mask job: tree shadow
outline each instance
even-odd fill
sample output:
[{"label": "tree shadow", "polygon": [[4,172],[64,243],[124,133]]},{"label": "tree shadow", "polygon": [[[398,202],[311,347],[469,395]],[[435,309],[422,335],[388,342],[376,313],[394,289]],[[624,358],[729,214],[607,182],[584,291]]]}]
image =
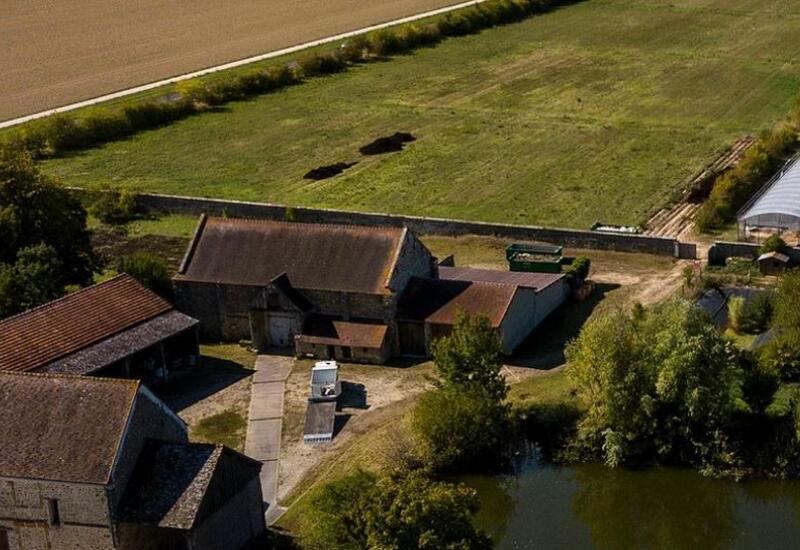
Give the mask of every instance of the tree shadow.
[{"label": "tree shadow", "polygon": [[159,397],[174,411],[178,412],[220,391],[253,374],[253,370],[244,367],[238,363],[229,360],[206,356],[201,356],[198,365],[181,377],[172,381],[158,391]]},{"label": "tree shadow", "polygon": [[607,294],[619,288],[622,285],[609,283],[597,283],[594,293],[587,299],[581,302],[572,300],[554,312],[538,327],[534,330],[506,361],[509,366],[529,367],[548,370],[564,364],[565,360],[565,347],[572,340],[578,336],[582,327],[592,314],[597,306],[604,300]]},{"label": "tree shadow", "polygon": [[351,408],[364,410],[369,409],[369,405],[367,403],[367,392],[366,388],[363,384],[350,382],[346,381],[342,381],[341,386],[342,390],[338,400],[338,409]]}]

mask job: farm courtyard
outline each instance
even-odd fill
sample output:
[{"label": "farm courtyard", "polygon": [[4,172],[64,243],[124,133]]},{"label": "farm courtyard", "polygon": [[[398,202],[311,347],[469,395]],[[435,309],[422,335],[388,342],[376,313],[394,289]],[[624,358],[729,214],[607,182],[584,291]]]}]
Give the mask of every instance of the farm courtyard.
[{"label": "farm courtyard", "polygon": [[[788,112],[800,87],[800,4],[781,0],[590,0],[523,22],[448,41],[412,54],[359,66],[342,74],[316,79],[275,94],[236,103],[130,139],[44,163],[45,170],[61,177],[67,185],[94,187],[110,183],[143,191],[279,202],[287,204],[585,228],[594,222],[637,224],[670,199],[675,188],[737,138],[767,128]],[[400,130],[417,137],[402,151],[378,155],[361,155],[358,148]],[[356,164],[332,178],[315,181],[302,178],[310,169],[339,162]]]}]

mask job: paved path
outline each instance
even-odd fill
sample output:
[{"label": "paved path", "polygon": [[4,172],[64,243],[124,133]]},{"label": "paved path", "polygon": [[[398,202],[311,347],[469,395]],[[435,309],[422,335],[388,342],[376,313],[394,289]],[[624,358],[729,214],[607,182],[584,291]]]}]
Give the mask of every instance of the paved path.
[{"label": "paved path", "polygon": [[57,113],[65,112],[150,90],[185,80],[285,55],[317,46],[346,39],[353,36],[388,27],[418,20],[481,3],[487,0],[469,0],[452,5],[419,13],[415,15],[398,18],[316,40],[304,42],[293,46],[246,58],[206,68],[196,71],[121,90],[116,92],[69,104],[4,121],[0,120],[0,129],[9,127]]},{"label": "paved path", "polygon": [[293,357],[278,355],[259,355],[256,360],[256,372],[253,377],[245,451],[246,455],[262,462],[261,482],[264,502],[268,504],[267,519],[274,517],[277,510],[276,502],[279,456],[281,438],[285,382],[292,370]]}]

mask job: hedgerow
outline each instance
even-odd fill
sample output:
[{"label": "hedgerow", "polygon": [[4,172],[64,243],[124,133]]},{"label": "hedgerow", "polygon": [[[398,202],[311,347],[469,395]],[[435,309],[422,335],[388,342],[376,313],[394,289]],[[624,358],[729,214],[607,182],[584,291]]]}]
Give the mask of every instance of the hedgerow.
[{"label": "hedgerow", "polygon": [[718,177],[714,183],[708,199],[697,213],[696,222],[698,229],[705,232],[722,227],[735,220],[737,212],[773,175],[793,152],[800,150],[800,106],[786,120],[782,121],[761,136],[754,146],[749,149],[736,167]]},{"label": "hedgerow", "polygon": [[404,53],[435,44],[446,38],[475,33],[490,27],[515,22],[560,6],[575,3],[582,0],[489,0],[480,5],[450,13],[435,22],[424,24],[408,24],[353,37],[332,51],[305,55],[293,63],[276,65],[233,75],[221,75],[206,82],[196,79],[181,82],[174,87],[177,93],[155,99],[145,100],[117,110],[101,108],[75,114],[58,114],[27,124],[9,135],[0,145],[29,151],[36,158],[49,157],[125,138],[135,133],[165,125],[217,106],[278,90],[310,78],[342,72],[352,65]]}]

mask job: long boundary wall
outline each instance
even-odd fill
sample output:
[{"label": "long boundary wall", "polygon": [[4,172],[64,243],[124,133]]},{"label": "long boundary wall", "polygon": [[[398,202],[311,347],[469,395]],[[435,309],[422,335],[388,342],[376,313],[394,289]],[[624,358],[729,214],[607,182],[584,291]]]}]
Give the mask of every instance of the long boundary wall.
[{"label": "long boundary wall", "polygon": [[393,227],[406,227],[418,234],[448,236],[474,235],[493,236],[516,240],[540,241],[561,244],[567,247],[645,253],[694,259],[694,247],[673,239],[638,235],[611,234],[580,230],[494,223],[437,218],[345,211],[341,210],[286,206],[275,204],[155,194],[139,194],[136,202],[143,208],[178,214],[200,215],[204,213],[210,215],[292,221],[304,223],[340,224]]}]

